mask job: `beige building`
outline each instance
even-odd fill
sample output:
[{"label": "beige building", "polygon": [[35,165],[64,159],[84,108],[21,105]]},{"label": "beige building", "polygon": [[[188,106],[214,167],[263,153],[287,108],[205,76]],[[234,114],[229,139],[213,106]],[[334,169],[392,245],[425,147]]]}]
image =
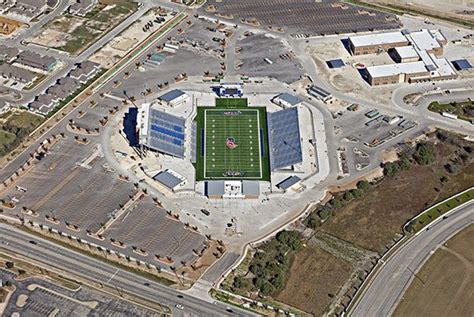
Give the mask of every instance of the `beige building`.
[{"label": "beige building", "polygon": [[395,47],[407,46],[409,43],[408,39],[399,31],[395,32],[391,32],[378,34],[372,34],[359,36],[355,36],[349,37],[349,46],[351,51],[353,55],[361,55],[374,54],[379,52],[386,51]]}]

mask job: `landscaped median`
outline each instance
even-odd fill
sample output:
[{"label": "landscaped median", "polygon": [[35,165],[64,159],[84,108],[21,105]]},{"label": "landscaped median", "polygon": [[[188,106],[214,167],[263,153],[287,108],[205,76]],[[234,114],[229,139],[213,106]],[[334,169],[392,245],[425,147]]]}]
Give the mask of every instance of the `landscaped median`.
[{"label": "landscaped median", "polygon": [[438,218],[457,207],[472,200],[474,197],[474,187],[470,187],[472,188],[466,190],[451,197],[427,209],[409,221],[404,227],[404,231],[411,233],[415,233],[421,230],[427,226]]},{"label": "landscaped median", "polygon": [[474,102],[469,100],[464,102],[454,102],[443,104],[436,101],[431,103],[428,107],[428,110],[444,115],[449,114],[454,116],[461,120],[470,121],[474,120]]}]

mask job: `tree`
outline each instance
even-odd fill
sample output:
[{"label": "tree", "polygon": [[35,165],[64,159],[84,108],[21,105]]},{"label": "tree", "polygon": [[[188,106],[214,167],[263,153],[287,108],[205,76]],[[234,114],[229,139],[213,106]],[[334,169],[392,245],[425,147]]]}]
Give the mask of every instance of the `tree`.
[{"label": "tree", "polygon": [[277,241],[289,247],[294,250],[298,250],[302,245],[300,237],[300,234],[296,231],[288,231],[284,230],[284,231],[279,232],[276,237]]},{"label": "tree", "polygon": [[282,275],[280,274],[278,274],[270,280],[271,285],[277,290],[281,289],[284,285],[284,280]]},{"label": "tree", "polygon": [[363,190],[364,191],[368,190],[370,187],[370,182],[369,182],[366,180],[362,180],[357,183],[357,189]]},{"label": "tree", "polygon": [[236,276],[234,279],[233,283],[233,287],[237,289],[241,289],[243,290],[247,289],[250,285],[250,284],[248,280],[240,276]]},{"label": "tree", "polygon": [[383,165],[384,170],[383,171],[385,176],[392,177],[393,177],[399,172],[400,168],[397,162],[388,162]]},{"label": "tree", "polygon": [[411,161],[406,157],[403,157],[398,163],[399,166],[401,170],[406,170],[410,169],[411,165]]},{"label": "tree", "polygon": [[419,143],[417,146],[415,151],[413,155],[413,159],[420,165],[428,165],[434,162],[435,158],[434,147],[432,143],[427,143],[423,142],[425,143]]}]

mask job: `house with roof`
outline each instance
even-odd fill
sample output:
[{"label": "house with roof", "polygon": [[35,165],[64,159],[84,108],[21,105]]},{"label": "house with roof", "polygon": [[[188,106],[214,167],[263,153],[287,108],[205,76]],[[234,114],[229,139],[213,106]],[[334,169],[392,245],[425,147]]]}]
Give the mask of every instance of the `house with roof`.
[{"label": "house with roof", "polygon": [[22,51],[18,56],[14,63],[25,66],[29,68],[37,69],[44,72],[48,72],[52,70],[57,64],[57,60],[53,57],[45,56],[29,51]]},{"label": "house with roof", "polygon": [[176,89],[170,91],[159,97],[158,96],[158,101],[162,104],[172,107],[176,107],[183,104],[184,103],[191,98],[185,93],[182,90]]},{"label": "house with roof", "polygon": [[68,9],[68,12],[73,15],[84,17],[87,13],[91,11],[98,2],[97,0],[77,0],[71,4]]},{"label": "house with roof", "polygon": [[69,74],[69,77],[74,79],[78,81],[79,83],[83,84],[85,83],[92,78],[98,73],[100,69],[100,65],[96,63],[89,61],[84,61],[84,62],[77,64],[76,68],[72,69]]},{"label": "house with roof", "polygon": [[6,13],[11,16],[15,17],[21,20],[26,20],[28,21],[44,12],[48,6],[47,0],[16,0],[15,4],[11,7],[9,9]]},{"label": "house with roof", "polygon": [[78,81],[72,78],[68,77],[63,77],[58,80],[56,84],[47,89],[47,93],[53,96],[53,100],[58,102],[71,94],[77,89],[79,85]]},{"label": "house with roof", "polygon": [[46,115],[54,109],[58,103],[59,102],[55,101],[53,96],[48,94],[42,94],[35,98],[28,106],[29,109],[34,112],[44,115]]},{"label": "house with roof", "polygon": [[7,80],[11,80],[22,83],[22,84],[27,85],[31,84],[32,83],[38,78],[37,74],[26,69],[21,68],[10,64],[5,63],[0,65],[0,76]]},{"label": "house with roof", "polygon": [[13,61],[18,55],[19,53],[19,49],[15,47],[11,47],[4,45],[0,45],[0,60],[2,60],[5,62],[9,63]]}]

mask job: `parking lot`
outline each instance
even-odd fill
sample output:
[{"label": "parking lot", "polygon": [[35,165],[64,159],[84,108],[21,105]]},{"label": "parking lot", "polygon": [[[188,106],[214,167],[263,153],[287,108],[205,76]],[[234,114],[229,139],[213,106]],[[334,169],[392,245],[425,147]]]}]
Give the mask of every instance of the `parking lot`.
[{"label": "parking lot", "polygon": [[304,73],[301,64],[289,47],[285,46],[280,40],[267,34],[261,33],[256,34],[247,32],[238,40],[235,49],[236,53],[235,66],[239,73],[247,76],[256,77],[263,77],[267,76],[289,84],[299,79]]},{"label": "parking lot", "polygon": [[35,278],[29,278],[25,280],[15,280],[16,274],[5,270],[0,270],[0,278],[4,281],[10,281],[15,286],[15,290],[7,304],[4,311],[4,316],[14,316],[18,314],[22,316],[128,316],[158,316],[160,313],[138,306],[134,305],[127,301],[105,295],[81,285],[79,290],[73,291],[66,289],[41,279]]},{"label": "parking lot", "polygon": [[[380,146],[391,140],[411,135],[414,131],[418,130],[417,124],[408,118],[398,117],[395,119],[387,113],[365,107],[360,107],[355,111],[350,111],[345,109],[333,114],[336,120],[336,131],[337,139],[342,145],[339,152],[339,159],[344,171],[340,171],[345,174],[363,170],[372,164],[377,162],[379,158],[374,156]],[[388,119],[394,120],[390,123]]]},{"label": "parking lot", "polygon": [[147,196],[132,206],[105,232],[105,236],[109,239],[124,242],[127,246],[136,247],[147,252],[152,260],[156,255],[160,255],[162,258],[171,257],[176,264],[175,265],[180,266],[182,261],[189,263],[197,257],[192,250],[199,252],[203,249],[205,238],[198,233],[186,228],[184,224],[169,216],[164,209],[157,207],[150,197]]},{"label": "parking lot", "polygon": [[[216,74],[220,71],[220,60],[207,55],[199,55],[191,51],[184,49],[180,49],[173,53],[166,53],[166,59],[158,65],[151,65],[146,63],[146,57],[141,61],[146,64],[143,65],[144,72],[139,71],[135,66],[130,67],[127,71],[131,74],[129,78],[121,80],[121,85],[111,90],[112,95],[123,98],[123,92],[126,91],[128,96],[132,96],[138,99],[144,99],[148,88],[150,93],[159,93],[160,89],[159,85],[166,83],[171,84],[175,82],[176,76],[185,73],[188,77],[193,76],[202,76],[207,71]],[[175,65],[179,65],[178,69]]]},{"label": "parking lot", "polygon": [[[135,191],[133,184],[119,179],[116,174],[107,169],[106,161],[99,156],[94,156],[96,151],[92,147],[89,152],[85,152],[82,159],[71,159],[75,152],[80,151],[82,146],[70,140],[65,140],[54,146],[48,155],[41,160],[37,166],[18,181],[17,185],[26,189],[26,192],[20,192],[13,187],[7,195],[11,199],[15,198],[20,206],[24,206],[38,213],[40,218],[48,216],[56,218],[60,223],[68,223],[72,225],[76,225],[83,231],[89,230],[95,232],[100,228],[100,224],[105,222],[112,216],[112,212],[122,204],[129,200],[129,195],[133,195]],[[88,159],[92,161],[86,164],[80,162]]]},{"label": "parking lot", "polygon": [[214,12],[219,15],[224,16],[231,16],[245,23],[258,24],[278,30],[279,28],[295,36],[304,35],[313,35],[334,34],[384,29],[398,28],[401,25],[395,16],[383,13],[377,13],[356,7],[349,4],[336,1],[332,1],[316,2],[312,0],[286,1],[256,0],[226,1],[212,0],[206,3],[203,10],[207,9],[208,12]]}]

